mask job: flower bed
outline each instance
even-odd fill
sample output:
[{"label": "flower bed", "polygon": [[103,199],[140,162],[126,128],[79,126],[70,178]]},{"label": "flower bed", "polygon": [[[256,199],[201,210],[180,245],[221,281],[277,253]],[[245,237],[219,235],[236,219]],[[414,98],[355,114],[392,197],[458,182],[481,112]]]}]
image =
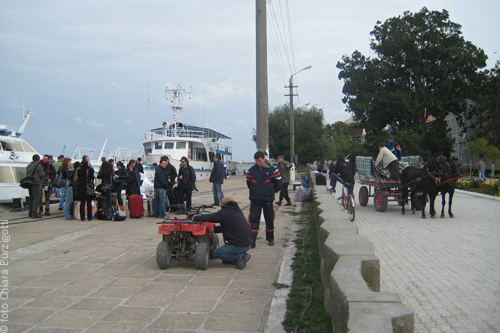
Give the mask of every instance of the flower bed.
[{"label": "flower bed", "polygon": [[465,190],[468,191],[481,193],[489,195],[493,195],[499,197],[500,197],[500,189],[499,187],[500,183],[498,180],[487,182],[477,180],[473,179],[474,180],[461,180],[457,185],[457,189]]}]

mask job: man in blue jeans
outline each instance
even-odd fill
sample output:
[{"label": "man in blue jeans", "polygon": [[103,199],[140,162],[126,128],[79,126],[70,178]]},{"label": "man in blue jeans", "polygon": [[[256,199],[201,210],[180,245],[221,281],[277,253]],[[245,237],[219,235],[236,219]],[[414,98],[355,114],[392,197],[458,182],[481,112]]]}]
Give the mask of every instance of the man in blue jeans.
[{"label": "man in blue jeans", "polygon": [[214,199],[214,205],[219,206],[221,201],[224,197],[221,187],[223,183],[224,178],[224,174],[223,165],[220,159],[220,154],[213,155],[213,166],[209,180],[209,182],[213,182],[213,190],[212,188]]},{"label": "man in blue jeans", "polygon": [[160,165],[155,169],[154,187],[156,198],[156,204],[154,214],[156,218],[166,218],[166,194],[169,187],[168,178],[166,172],[167,163],[166,160],[161,160]]},{"label": "man in blue jeans", "polygon": [[215,213],[195,216],[191,217],[193,221],[205,221],[209,222],[220,223],[220,226],[215,226],[215,232],[222,232],[224,240],[224,245],[213,251],[213,256],[217,259],[221,259],[224,264],[232,264],[236,265],[236,269],[243,270],[250,259],[251,255],[246,253],[251,247],[253,240],[252,232],[248,223],[242,211],[232,197],[226,197],[221,200],[221,210]]}]

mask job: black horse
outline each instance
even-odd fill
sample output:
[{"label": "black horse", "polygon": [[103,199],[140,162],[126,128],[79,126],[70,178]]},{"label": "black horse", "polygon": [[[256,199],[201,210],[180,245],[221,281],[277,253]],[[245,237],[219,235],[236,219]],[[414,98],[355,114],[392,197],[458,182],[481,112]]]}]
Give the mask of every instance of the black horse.
[{"label": "black horse", "polygon": [[[434,204],[435,199],[439,191],[437,184],[441,182],[440,176],[448,173],[447,170],[448,165],[446,157],[439,155],[440,156],[435,156],[425,165],[421,168],[417,168],[412,166],[405,168],[401,174],[401,185],[402,195],[401,200],[403,201],[402,208],[402,214],[405,215],[405,204],[408,200],[409,188],[411,189],[411,206],[413,211],[415,205],[414,200],[421,200],[420,203],[422,207],[422,218],[426,218],[425,211],[427,195],[429,198],[429,214],[434,218],[436,214]],[[420,192],[422,195],[416,196],[415,194]]]},{"label": "black horse", "polygon": [[[451,210],[453,196],[454,194],[455,188],[458,182],[458,178],[457,177],[461,176],[460,165],[458,158],[455,157],[451,158],[449,163],[450,167],[450,172],[443,177],[442,180],[443,184],[438,187],[438,191],[442,194],[442,208],[440,217],[443,218],[445,217],[444,210],[446,203],[446,194],[448,193],[449,197],[448,204],[448,214],[450,218],[453,218],[454,216]],[[454,179],[450,181],[450,179]]]}]

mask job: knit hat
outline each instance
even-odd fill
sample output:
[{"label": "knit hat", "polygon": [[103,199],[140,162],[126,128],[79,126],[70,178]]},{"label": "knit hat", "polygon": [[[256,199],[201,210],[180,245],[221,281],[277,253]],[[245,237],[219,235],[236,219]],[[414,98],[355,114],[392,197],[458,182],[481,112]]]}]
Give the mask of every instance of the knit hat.
[{"label": "knit hat", "polygon": [[221,201],[221,202],[220,206],[222,207],[227,203],[230,201],[234,201],[235,200],[231,197],[224,197]]},{"label": "knit hat", "polygon": [[279,158],[283,159],[284,158],[283,155],[279,155],[277,158],[277,159],[281,159]]}]

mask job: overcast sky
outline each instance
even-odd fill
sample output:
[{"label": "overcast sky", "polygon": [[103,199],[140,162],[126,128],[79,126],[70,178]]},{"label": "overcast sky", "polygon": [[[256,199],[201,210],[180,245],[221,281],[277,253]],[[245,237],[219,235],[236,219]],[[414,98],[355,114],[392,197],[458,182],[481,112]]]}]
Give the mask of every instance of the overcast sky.
[{"label": "overcast sky", "polygon": [[[192,88],[192,98],[184,101],[183,122],[208,127],[233,137],[233,160],[251,161],[256,148],[252,138],[252,129],[256,127],[255,70],[255,1],[234,0],[134,1],[61,1],[0,1],[0,123],[17,130],[22,122],[23,104],[34,112],[23,137],[41,154],[60,155],[66,145],[65,155],[71,156],[77,147],[101,149],[105,138],[111,138],[107,146],[110,150],[125,147],[142,150],[142,140],[148,129],[148,93],[150,98],[151,128],[159,127],[163,121],[171,122],[170,103],[165,98],[165,87],[173,88],[179,83],[186,89]],[[358,50],[368,56],[374,56],[369,48],[370,34],[377,22],[401,15],[407,10],[415,13],[425,6],[430,10],[448,10],[452,21],[462,25],[463,37],[484,50],[489,57],[487,68],[492,68],[500,56],[500,2],[496,0],[465,1],[461,0],[407,1],[402,0],[372,1],[363,0],[343,1],[320,0],[316,1],[274,0],[268,6],[268,16],[287,3],[291,29],[294,54],[292,69],[297,71],[310,64],[312,68],[297,75],[294,83],[298,85],[298,105],[309,103],[323,109],[327,124],[350,118],[341,99],[343,82],[339,80],[336,65],[342,56]],[[283,75],[279,77],[270,52],[268,58],[269,86],[269,108],[286,103]],[[287,62],[285,79],[292,75]]]}]

